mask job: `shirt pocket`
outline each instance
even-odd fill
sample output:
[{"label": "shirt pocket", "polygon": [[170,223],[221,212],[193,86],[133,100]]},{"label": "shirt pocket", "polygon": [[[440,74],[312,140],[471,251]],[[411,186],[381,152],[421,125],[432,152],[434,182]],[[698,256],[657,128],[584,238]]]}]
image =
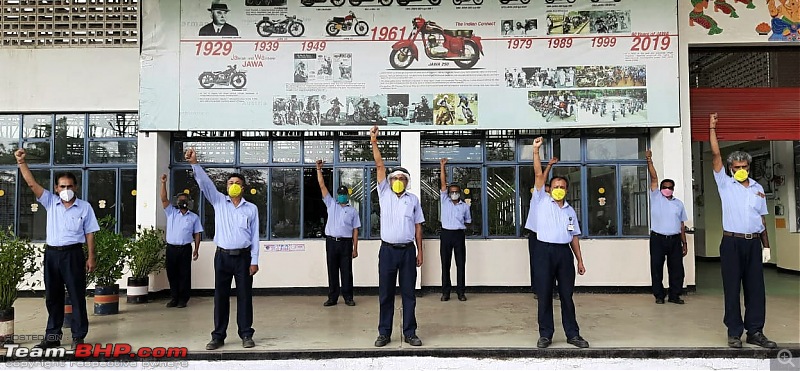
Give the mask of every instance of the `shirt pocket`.
[{"label": "shirt pocket", "polygon": [[250,221],[247,215],[239,214],[237,213],[234,218],[235,223],[236,221],[236,226],[240,229],[245,231],[249,231],[249,223]]},{"label": "shirt pocket", "polygon": [[66,230],[70,232],[77,233],[82,231],[83,221],[83,216],[67,216],[65,224]]},{"label": "shirt pocket", "polygon": [[404,205],[404,217],[413,223],[414,219],[414,206],[412,203],[408,203],[410,204]]}]

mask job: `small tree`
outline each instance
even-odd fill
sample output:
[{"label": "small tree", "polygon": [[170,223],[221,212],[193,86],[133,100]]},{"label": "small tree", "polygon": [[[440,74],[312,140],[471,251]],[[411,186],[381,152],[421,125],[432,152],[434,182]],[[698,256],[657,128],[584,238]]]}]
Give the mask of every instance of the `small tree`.
[{"label": "small tree", "polygon": [[116,220],[110,216],[106,216],[99,220],[100,230],[95,233],[95,249],[96,267],[94,272],[87,272],[87,285],[93,283],[97,286],[110,286],[115,284],[123,275],[125,266],[130,258],[130,240],[116,233],[115,230]]},{"label": "small tree", "polygon": [[165,266],[165,260],[166,244],[163,231],[154,227],[142,228],[140,224],[137,231],[136,238],[130,244],[130,253],[131,257],[129,267],[132,277],[137,278],[145,278],[151,273],[159,273]]},{"label": "small tree", "polygon": [[38,270],[41,264],[36,261],[36,257],[40,254],[42,248],[37,248],[27,240],[21,238],[14,234],[13,230],[10,226],[9,228],[0,230],[0,310],[7,310],[12,308],[21,285],[33,276]]}]

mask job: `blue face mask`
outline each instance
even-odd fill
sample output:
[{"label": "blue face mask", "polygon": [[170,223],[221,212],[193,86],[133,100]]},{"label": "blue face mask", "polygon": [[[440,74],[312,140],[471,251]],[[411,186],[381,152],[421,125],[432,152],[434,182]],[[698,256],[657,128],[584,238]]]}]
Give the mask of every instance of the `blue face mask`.
[{"label": "blue face mask", "polygon": [[342,204],[347,203],[348,200],[348,196],[346,195],[338,195],[337,198],[337,202]]}]

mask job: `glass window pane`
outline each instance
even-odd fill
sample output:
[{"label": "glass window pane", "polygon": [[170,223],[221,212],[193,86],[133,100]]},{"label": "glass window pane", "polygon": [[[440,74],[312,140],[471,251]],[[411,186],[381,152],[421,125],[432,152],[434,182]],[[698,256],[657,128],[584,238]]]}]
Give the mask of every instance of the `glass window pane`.
[{"label": "glass window pane", "polygon": [[110,163],[131,164],[135,164],[137,160],[137,147],[138,143],[135,141],[91,141],[89,144],[89,163]]},{"label": "glass window pane", "polygon": [[301,176],[300,169],[294,168],[279,168],[277,169],[272,169],[270,176],[271,198],[271,236],[273,239],[280,238],[300,238],[300,193],[300,188]]},{"label": "glass window pane", "polygon": [[53,115],[23,115],[23,138],[36,138],[49,139],[51,136],[53,121]]},{"label": "glass window pane", "polygon": [[649,185],[647,167],[643,165],[639,166],[621,166],[622,182],[622,231],[623,235],[628,235],[645,236],[649,234],[648,205],[648,195]]},{"label": "glass window pane", "polygon": [[116,170],[89,170],[88,176],[89,178],[87,184],[88,200],[95,212],[97,219],[99,220],[106,216],[116,217],[115,210],[117,206],[116,201],[117,183],[116,174]]},{"label": "glass window pane", "polygon": [[486,151],[487,161],[515,161],[515,139],[491,139],[486,141]]},{"label": "glass window pane", "polygon": [[16,180],[17,170],[6,170],[0,171],[0,227],[4,230],[10,226],[14,227],[16,190]]},{"label": "glass window pane", "polygon": [[301,150],[300,141],[274,141],[272,144],[273,148],[272,161],[278,163],[295,163],[300,162]]},{"label": "glass window pane", "polygon": [[55,123],[54,152],[54,162],[57,164],[83,164],[84,142],[84,133],[86,116],[81,114],[72,114],[70,115],[57,115]]},{"label": "glass window pane", "polygon": [[470,205],[470,209],[472,220],[472,224],[467,227],[466,236],[482,236],[483,232],[482,225],[482,189],[483,185],[481,173],[481,169],[476,167],[453,167],[447,170],[452,174],[452,181],[459,184],[462,189],[462,196],[465,202]]},{"label": "glass window pane", "polygon": [[490,236],[516,236],[516,216],[515,212],[516,194],[516,172],[514,167],[491,167],[487,169],[487,178],[486,187],[488,207],[488,227]]},{"label": "glass window pane", "polygon": [[98,138],[128,137],[132,138],[137,137],[138,129],[139,117],[137,113],[112,113],[108,114],[89,114],[89,137]]},{"label": "glass window pane", "polygon": [[233,141],[217,142],[213,142],[185,141],[187,142],[175,141],[173,149],[173,161],[177,163],[186,163],[184,155],[186,149],[194,148],[196,152],[198,162],[203,163],[207,163],[230,164],[234,163],[235,155],[235,144]]},{"label": "glass window pane", "polygon": [[364,236],[369,222],[364,218],[365,212],[365,202],[367,194],[365,187],[365,173],[363,168],[338,168],[339,184],[347,187],[350,191],[350,205],[359,211],[362,226],[359,230],[359,236]]},{"label": "glass window pane", "polygon": [[26,152],[26,163],[31,164],[50,164],[50,151],[51,145],[49,141],[47,142],[27,142],[22,144]]},{"label": "glass window pane", "polygon": [[448,158],[454,162],[482,162],[482,155],[481,140],[477,139],[460,139],[456,140],[438,139],[422,140],[421,145],[422,149],[421,156],[422,161],[437,161],[442,158]]},{"label": "glass window pane", "polygon": [[581,205],[582,207],[581,198],[582,194],[581,173],[581,167],[575,166],[555,166],[551,171],[551,178],[556,176],[565,177],[568,181],[568,188],[565,200],[574,208],[579,219],[579,221],[582,231],[585,231],[585,227],[583,222],[581,219]]},{"label": "glass window pane", "polygon": [[120,172],[120,193],[121,208],[120,211],[120,232],[123,236],[128,237],[134,236],[136,231],[136,213],[137,173],[136,169],[122,169]]},{"label": "glass window pane", "polygon": [[265,164],[269,162],[269,141],[240,141],[240,162],[248,164]]},{"label": "glass window pane", "polygon": [[[304,208],[303,212],[304,220],[304,238],[323,238],[327,219],[327,210],[322,198],[322,194],[317,179],[317,172],[315,168],[304,168]],[[336,199],[336,188],[333,184],[333,170],[329,167],[324,167],[322,171],[325,185],[330,195]]]},{"label": "glass window pane", "polygon": [[7,164],[16,164],[14,153],[18,148],[20,132],[20,115],[0,115],[0,165]]},{"label": "glass window pane", "polygon": [[[45,208],[37,202],[36,198],[30,188],[23,181],[20,186],[18,209],[18,234],[23,237],[36,241],[42,241],[46,240],[46,229],[47,217]],[[46,189],[52,190],[52,185],[50,179],[50,170],[31,170],[32,173],[37,183]]]},{"label": "glass window pane", "polygon": [[321,159],[326,163],[331,164],[334,160],[334,144],[333,140],[308,140],[304,142],[304,163],[315,163],[317,159]]},{"label": "glass window pane", "polygon": [[581,161],[581,157],[580,138],[559,138],[554,141],[553,156],[557,157],[561,161],[569,161],[574,162]]},{"label": "glass window pane", "polygon": [[587,160],[627,160],[644,159],[644,153],[647,141],[643,138],[605,138],[587,139]]},{"label": "glass window pane", "polygon": [[588,234],[591,236],[616,236],[618,223],[617,216],[616,183],[617,181],[616,166],[596,166],[594,167],[588,167],[587,196],[589,205],[588,208]]},{"label": "glass window pane", "polygon": [[[373,162],[373,156],[369,139],[362,140],[340,140],[340,162]],[[381,140],[380,137],[378,142],[382,157],[385,162],[395,161],[399,161],[399,140]]]},{"label": "glass window pane", "polygon": [[[380,206],[377,188],[377,173],[376,168],[370,168],[370,209],[370,237],[376,239],[380,238]],[[426,214],[422,214],[426,216],[426,220],[428,220]],[[427,223],[423,223],[424,226]]]},{"label": "glass window pane", "polygon": [[[224,194],[227,194],[226,184],[229,175],[234,172],[234,169],[228,168],[203,168],[218,190]],[[203,218],[204,216],[203,224],[204,234],[207,239],[213,239],[215,231],[215,215],[213,206],[208,201],[204,199],[203,206]],[[190,182],[196,183],[193,177],[192,177]]]},{"label": "glass window pane", "polygon": [[441,219],[440,214],[441,210],[440,191],[440,171],[439,167],[430,166],[421,168],[421,205],[426,222],[422,224],[423,232],[423,236],[427,238],[437,237],[441,230]]},{"label": "glass window pane", "polygon": [[[533,162],[533,144],[534,138],[521,138],[517,141],[518,143],[519,160],[523,162]],[[550,146],[550,140],[545,139],[540,149],[540,158],[545,162],[550,159],[550,152],[548,147]]]},{"label": "glass window pane", "polygon": [[267,211],[268,171],[267,169],[243,169],[239,172],[245,177],[246,182],[246,186],[243,193],[245,200],[254,204],[258,207],[259,214],[259,234],[260,238],[267,239]]}]

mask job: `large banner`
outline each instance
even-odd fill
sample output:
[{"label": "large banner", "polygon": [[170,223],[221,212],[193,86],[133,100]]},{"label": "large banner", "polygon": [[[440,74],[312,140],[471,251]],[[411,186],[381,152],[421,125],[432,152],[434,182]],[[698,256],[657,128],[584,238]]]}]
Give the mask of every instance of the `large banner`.
[{"label": "large banner", "polygon": [[179,130],[335,130],[364,129],[376,124],[395,129],[429,130],[464,129],[570,128],[632,126],[679,127],[679,88],[677,26],[677,2],[664,0],[305,0],[244,0],[215,1],[181,0],[179,19],[160,20],[180,23],[179,75]]}]

